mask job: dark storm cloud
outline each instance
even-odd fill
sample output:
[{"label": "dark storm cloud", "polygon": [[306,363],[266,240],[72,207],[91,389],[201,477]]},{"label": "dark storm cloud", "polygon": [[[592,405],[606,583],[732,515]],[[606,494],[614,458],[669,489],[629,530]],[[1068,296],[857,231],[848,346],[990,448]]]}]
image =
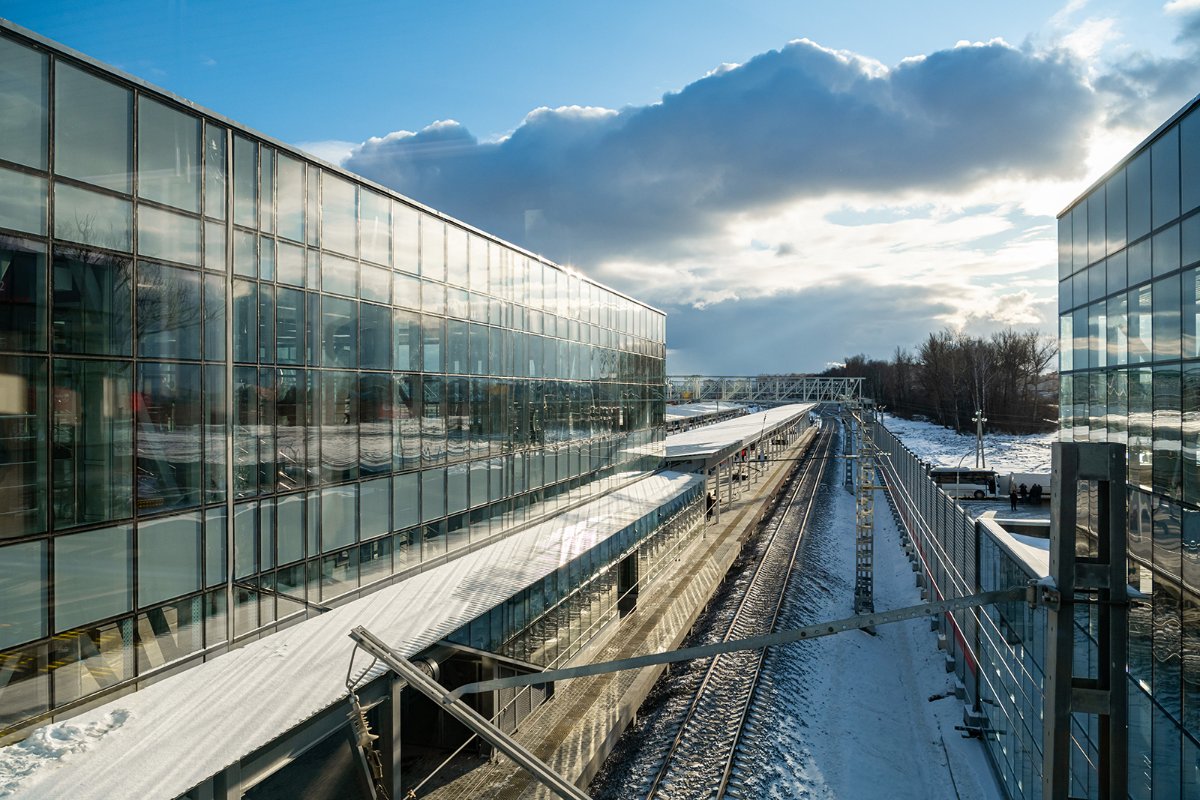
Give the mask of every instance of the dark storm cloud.
[{"label": "dark storm cloud", "polygon": [[828,361],[863,352],[875,357],[889,357],[897,345],[911,350],[931,331],[940,327],[934,318],[953,312],[952,306],[937,299],[921,287],[901,286],[839,285],[717,304],[704,309],[668,307],[669,374],[739,375],[793,371],[820,372]]},{"label": "dark storm cloud", "polygon": [[395,135],[365,142],[345,163],[348,168],[485,229],[563,261],[586,264],[617,256],[644,258],[669,255],[675,245],[713,231],[725,215],[767,208],[790,200],[842,191],[884,192],[911,188],[964,187],[993,176],[1071,176],[1083,168],[1078,149],[1097,113],[1095,97],[1067,56],[1015,48],[1000,42],[941,51],[888,69],[799,40],[738,67],[719,70],[652,105],[613,112],[569,108],[534,112],[503,142],[483,144],[458,123],[440,123],[413,135]]}]

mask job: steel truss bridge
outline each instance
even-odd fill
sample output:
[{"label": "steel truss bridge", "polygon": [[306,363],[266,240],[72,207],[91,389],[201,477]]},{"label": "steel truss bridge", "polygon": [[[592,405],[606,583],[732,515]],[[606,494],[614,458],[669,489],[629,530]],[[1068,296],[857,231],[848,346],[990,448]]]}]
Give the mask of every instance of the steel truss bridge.
[{"label": "steel truss bridge", "polygon": [[793,374],[788,375],[730,376],[668,376],[667,381],[667,401],[671,403],[724,401],[766,405],[809,402],[861,403],[863,378],[821,377]]}]

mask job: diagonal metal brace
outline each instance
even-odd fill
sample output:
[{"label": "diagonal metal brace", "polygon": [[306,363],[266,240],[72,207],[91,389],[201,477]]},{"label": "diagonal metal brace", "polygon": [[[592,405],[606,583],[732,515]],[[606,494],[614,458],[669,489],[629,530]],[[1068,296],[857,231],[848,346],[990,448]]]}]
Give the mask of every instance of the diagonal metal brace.
[{"label": "diagonal metal brace", "polygon": [[454,701],[466,694],[500,689],[542,684],[555,681],[708,657],[740,650],[754,649],[812,639],[851,630],[862,629],[1011,600],[1025,600],[1027,592],[1025,585],[957,598],[932,602],[883,612],[859,615],[842,619],[764,635],[618,660],[465,684],[446,695]]},{"label": "diagonal metal brace", "polygon": [[506,734],[457,697],[451,695],[447,690],[386,644],[361,626],[357,626],[348,634],[360,647],[386,664],[413,688],[430,698],[456,719],[527,771],[554,794],[565,800],[589,800],[587,795],[560,775],[511,737]]}]

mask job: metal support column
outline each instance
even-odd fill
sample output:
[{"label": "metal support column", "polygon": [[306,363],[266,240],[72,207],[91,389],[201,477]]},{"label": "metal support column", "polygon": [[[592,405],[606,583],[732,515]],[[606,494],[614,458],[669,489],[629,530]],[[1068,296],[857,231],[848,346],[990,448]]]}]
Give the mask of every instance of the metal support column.
[{"label": "metal support column", "polygon": [[874,455],[865,420],[858,412],[851,412],[854,429],[855,448],[858,457],[852,461],[855,468],[856,510],[855,577],[854,609],[856,614],[865,614],[874,612],[873,595],[873,582],[874,492],[877,487]]},{"label": "metal support column", "polygon": [[[1043,798],[1070,798],[1071,714],[1097,715],[1099,731],[1097,778],[1099,800],[1125,800],[1128,790],[1127,622],[1129,601],[1126,568],[1126,446],[1119,444],[1090,443],[1057,443],[1053,445],[1051,498],[1050,573],[1057,601],[1047,604],[1047,641],[1043,725]],[[1100,621],[1097,630],[1097,678],[1077,677],[1074,671],[1075,613],[1077,604],[1095,604]],[[1095,537],[1097,557],[1079,556],[1077,505],[1080,481],[1097,481],[1097,530],[1082,534]]]}]

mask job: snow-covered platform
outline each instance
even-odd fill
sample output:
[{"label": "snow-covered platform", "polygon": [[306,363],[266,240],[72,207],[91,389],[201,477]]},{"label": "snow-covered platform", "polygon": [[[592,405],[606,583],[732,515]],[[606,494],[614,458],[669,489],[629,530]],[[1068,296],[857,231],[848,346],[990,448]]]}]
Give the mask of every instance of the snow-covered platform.
[{"label": "snow-covered platform", "polygon": [[666,457],[668,465],[681,464],[689,462],[711,466],[772,435],[779,430],[792,425],[815,408],[815,403],[804,403],[787,405],[670,435],[666,439]]},{"label": "snow-covered platform", "polygon": [[456,630],[698,484],[699,476],[664,471],[643,479],[485,547],[72,718],[40,729],[23,742],[0,750],[0,798],[175,798],[336,704],[345,703],[345,681],[353,644],[347,634],[355,626],[362,625],[411,658]]},{"label": "snow-covered platform", "polygon": [[669,422],[679,420],[691,420],[698,421],[710,416],[742,410],[746,408],[745,404],[727,402],[723,403],[716,401],[671,405],[666,406],[665,419]]}]

